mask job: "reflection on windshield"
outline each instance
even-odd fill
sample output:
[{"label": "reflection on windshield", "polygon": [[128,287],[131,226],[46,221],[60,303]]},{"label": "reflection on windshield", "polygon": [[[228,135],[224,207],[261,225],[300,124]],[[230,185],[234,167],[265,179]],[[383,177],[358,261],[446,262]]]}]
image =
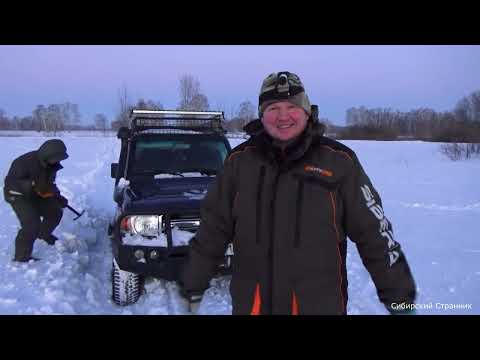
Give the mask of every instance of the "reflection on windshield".
[{"label": "reflection on windshield", "polygon": [[150,136],[137,139],[135,144],[134,157],[129,161],[131,171],[135,174],[154,175],[167,174],[181,176],[185,173],[197,173],[210,176],[215,175],[218,170],[223,166],[224,159],[227,153],[227,149],[225,145],[221,140],[205,138],[201,139],[197,136],[193,136],[183,139],[168,139]]}]

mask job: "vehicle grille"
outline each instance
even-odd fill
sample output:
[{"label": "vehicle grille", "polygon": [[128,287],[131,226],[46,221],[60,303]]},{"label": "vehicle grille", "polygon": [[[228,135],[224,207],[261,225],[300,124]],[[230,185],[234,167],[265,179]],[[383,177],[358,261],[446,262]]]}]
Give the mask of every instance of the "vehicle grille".
[{"label": "vehicle grille", "polygon": [[198,217],[174,217],[170,219],[170,224],[171,228],[177,227],[180,230],[186,231],[195,232],[197,231],[200,225],[200,218]]}]

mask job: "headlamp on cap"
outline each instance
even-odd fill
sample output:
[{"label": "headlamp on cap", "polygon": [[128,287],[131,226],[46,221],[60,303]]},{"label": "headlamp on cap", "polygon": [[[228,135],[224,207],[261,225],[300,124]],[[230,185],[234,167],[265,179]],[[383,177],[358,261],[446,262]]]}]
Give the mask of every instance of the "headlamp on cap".
[{"label": "headlamp on cap", "polygon": [[286,96],[290,96],[290,85],[288,79],[288,72],[278,73],[276,86],[275,88],[278,95],[282,94],[282,95]]},{"label": "headlamp on cap", "polygon": [[276,73],[272,73],[263,81],[259,97],[259,117],[262,117],[264,111],[268,105],[278,101],[288,101],[304,109],[307,114],[311,115],[311,106],[302,83],[298,75],[285,71]]},{"label": "headlamp on cap", "polygon": [[279,100],[283,99],[287,99],[296,95],[299,93],[305,91],[300,81],[296,75],[286,71],[270,75],[271,81],[268,85],[268,78],[266,85],[264,82],[264,85],[267,89],[260,94],[259,101],[261,104],[265,101],[276,99]]}]

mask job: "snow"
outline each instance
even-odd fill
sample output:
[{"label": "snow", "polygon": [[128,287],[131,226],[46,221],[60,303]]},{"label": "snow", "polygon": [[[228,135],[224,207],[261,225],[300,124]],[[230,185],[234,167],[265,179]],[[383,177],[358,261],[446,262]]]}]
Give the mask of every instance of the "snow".
[{"label": "snow", "polygon": [[[115,306],[111,299],[111,247],[106,231],[109,219],[114,216],[113,188],[114,180],[110,178],[110,163],[117,162],[120,145],[118,139],[98,133],[76,135],[65,133],[60,137],[66,142],[70,157],[62,163],[65,167],[58,175],[57,184],[74,209],[86,211],[77,221],[73,221],[75,215],[67,210],[55,234],[60,238],[53,247],[40,240],[35,242],[33,255],[42,259],[36,262],[24,263],[12,262],[15,235],[18,229],[18,221],[10,206],[4,201],[0,202],[0,292],[0,314],[116,314],[120,315],[143,314],[152,315],[187,314],[187,305],[181,300],[176,283],[157,279],[148,279],[145,285],[146,292],[136,304],[126,307]],[[480,159],[451,162],[440,153],[439,144],[410,141],[389,142],[345,141],[357,154],[376,188],[382,197],[385,214],[393,224],[395,237],[404,249],[418,288],[418,314],[480,314],[480,243],[476,231],[480,214],[480,191],[477,186],[480,175]],[[359,257],[355,245],[349,241],[347,259],[349,286],[348,314],[387,314],[378,299],[375,288]],[[0,169],[1,187],[11,162],[15,157],[39,147],[47,139],[36,133],[29,136],[1,136]],[[199,309],[199,314],[231,314],[231,306],[228,277],[212,280]],[[174,235],[175,241],[185,244],[192,238],[175,228]],[[246,140],[241,138],[230,139],[233,146]],[[205,195],[192,192],[191,196],[200,198]]]},{"label": "snow", "polygon": [[205,189],[205,191],[193,189],[192,190],[188,192],[184,192],[183,195],[191,199],[201,200],[205,197],[207,192]]},{"label": "snow", "polygon": [[[130,246],[135,245],[143,246],[162,247],[167,247],[167,239],[166,234],[163,233],[155,237],[149,238],[145,238],[139,235],[135,234],[129,234],[125,235],[123,239],[123,243]],[[172,228],[172,242],[173,246],[183,246],[188,245],[193,236],[191,232],[179,230],[176,226]]]},{"label": "snow", "polygon": [[126,234],[123,239],[123,243],[124,245],[133,246],[137,245],[138,246],[148,246],[163,247],[167,247],[167,239],[164,233],[158,236],[151,238],[147,239],[139,235],[135,234]]}]

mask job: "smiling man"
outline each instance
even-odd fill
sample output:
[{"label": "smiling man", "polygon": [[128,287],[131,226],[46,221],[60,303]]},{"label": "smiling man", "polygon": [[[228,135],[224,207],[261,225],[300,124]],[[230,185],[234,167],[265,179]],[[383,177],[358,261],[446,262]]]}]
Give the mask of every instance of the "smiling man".
[{"label": "smiling man", "polygon": [[232,241],[234,252],[232,270],[231,291],[233,314],[347,314],[347,273],[346,264],[347,236],[355,243],[363,262],[373,279],[380,300],[391,313],[402,313],[395,304],[403,304],[403,309],[411,309],[416,295],[415,284],[404,254],[394,238],[391,224],[384,215],[380,198],[362,167],[355,153],[343,144],[323,136],[324,126],[320,124],[299,77],[291,72],[272,73],[263,81],[259,98],[259,118],[245,126],[251,138],[233,150],[225,162],[223,170],[209,189],[202,210],[201,225],[191,244],[189,260],[184,270],[181,293],[192,302],[201,298],[228,244]]}]

